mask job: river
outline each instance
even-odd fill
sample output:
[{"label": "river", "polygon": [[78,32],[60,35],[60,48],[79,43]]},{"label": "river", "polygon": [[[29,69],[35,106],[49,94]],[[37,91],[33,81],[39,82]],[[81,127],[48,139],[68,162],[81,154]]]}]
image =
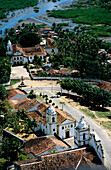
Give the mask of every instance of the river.
[{"label": "river", "polygon": [[[55,8],[55,6],[65,3],[65,5],[68,1],[68,0],[62,0],[55,2],[56,3],[50,2],[39,4],[40,8],[38,13],[37,13],[33,11],[33,7],[28,8],[21,10],[22,9],[15,11],[14,10],[15,15],[14,17],[8,20],[8,22],[1,22],[2,26],[1,25],[0,30],[2,30],[2,34],[0,34],[0,36],[4,35],[6,29],[8,29],[13,28],[17,23],[18,25],[18,21],[22,19],[23,20],[27,19],[28,18],[32,18],[38,21],[42,22],[46,24],[52,25],[52,24],[41,20],[36,18],[36,16],[42,14],[46,13],[47,10],[51,10]],[[70,3],[71,2],[74,0],[69,0]],[[11,16],[11,13],[10,14]]]}]

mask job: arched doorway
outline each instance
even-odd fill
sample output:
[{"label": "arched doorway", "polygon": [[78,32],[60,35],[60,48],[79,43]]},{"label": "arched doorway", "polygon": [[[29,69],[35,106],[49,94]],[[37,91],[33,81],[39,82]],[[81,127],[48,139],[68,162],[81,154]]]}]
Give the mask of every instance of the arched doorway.
[{"label": "arched doorway", "polygon": [[69,138],[70,136],[70,131],[67,129],[65,132],[65,138]]}]

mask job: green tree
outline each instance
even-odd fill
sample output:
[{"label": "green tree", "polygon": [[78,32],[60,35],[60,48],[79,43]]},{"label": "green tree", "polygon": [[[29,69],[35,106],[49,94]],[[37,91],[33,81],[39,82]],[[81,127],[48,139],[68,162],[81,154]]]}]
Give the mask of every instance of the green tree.
[{"label": "green tree", "polygon": [[8,93],[4,86],[0,84],[0,100],[4,100],[8,97]]},{"label": "green tree", "polygon": [[24,33],[20,38],[20,44],[24,47],[31,47],[35,46],[35,45],[40,43],[40,39],[37,34],[30,32],[26,33]]},{"label": "green tree", "polygon": [[35,55],[34,58],[34,65],[38,68],[42,67],[43,63],[41,58],[37,55]]},{"label": "green tree", "polygon": [[2,153],[4,158],[11,162],[15,161],[16,159],[17,161],[18,156],[22,151],[22,143],[18,140],[16,138],[12,138],[10,139],[5,137],[3,140],[2,147]]}]

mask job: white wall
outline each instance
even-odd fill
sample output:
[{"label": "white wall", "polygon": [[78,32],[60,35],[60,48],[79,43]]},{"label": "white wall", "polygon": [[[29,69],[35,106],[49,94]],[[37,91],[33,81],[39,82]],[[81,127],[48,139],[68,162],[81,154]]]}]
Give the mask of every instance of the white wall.
[{"label": "white wall", "polygon": [[89,142],[89,144],[93,147],[101,161],[104,163],[104,154],[102,145],[101,141],[96,132],[91,132],[91,138]]},{"label": "white wall", "polygon": [[[69,136],[72,137],[74,136],[74,122],[72,121],[66,120],[66,121],[59,125],[59,135],[62,139],[66,138],[66,131],[69,131]],[[72,126],[71,127],[71,125],[72,125]]]},{"label": "white wall", "polygon": [[[83,130],[83,131],[76,129],[75,128],[75,133],[74,137],[75,143],[79,146],[88,145],[89,143],[90,132],[88,128],[88,130]],[[83,134],[85,134],[85,139],[83,139]]]},{"label": "white wall", "polygon": [[[47,48],[45,49],[48,54],[55,54],[53,53],[57,54],[58,52],[58,48]],[[52,50],[53,50],[53,51],[52,52]]]}]

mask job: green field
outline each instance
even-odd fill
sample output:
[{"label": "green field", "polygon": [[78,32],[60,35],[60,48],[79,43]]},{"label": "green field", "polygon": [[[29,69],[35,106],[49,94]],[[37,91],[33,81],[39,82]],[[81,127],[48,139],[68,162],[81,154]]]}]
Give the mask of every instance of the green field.
[{"label": "green field", "polygon": [[111,25],[111,10],[109,10],[97,7],[93,7],[91,8],[92,7],[85,9],[76,9],[60,10],[56,10],[58,11],[53,10],[52,12],[48,13],[49,18],[50,17],[61,18],[71,18],[74,23],[78,23],[91,24],[89,25],[96,24],[104,24]]},{"label": "green field", "polygon": [[17,9],[20,9],[28,7],[37,5],[37,0],[32,0],[34,1],[30,0],[0,0],[0,19],[4,18],[7,16],[3,13],[6,12],[13,11]]},{"label": "green field", "polygon": [[107,25],[93,25],[89,26],[86,26],[82,27],[83,29],[87,31],[87,33],[92,34],[90,35],[101,36],[111,36],[111,26]]}]

